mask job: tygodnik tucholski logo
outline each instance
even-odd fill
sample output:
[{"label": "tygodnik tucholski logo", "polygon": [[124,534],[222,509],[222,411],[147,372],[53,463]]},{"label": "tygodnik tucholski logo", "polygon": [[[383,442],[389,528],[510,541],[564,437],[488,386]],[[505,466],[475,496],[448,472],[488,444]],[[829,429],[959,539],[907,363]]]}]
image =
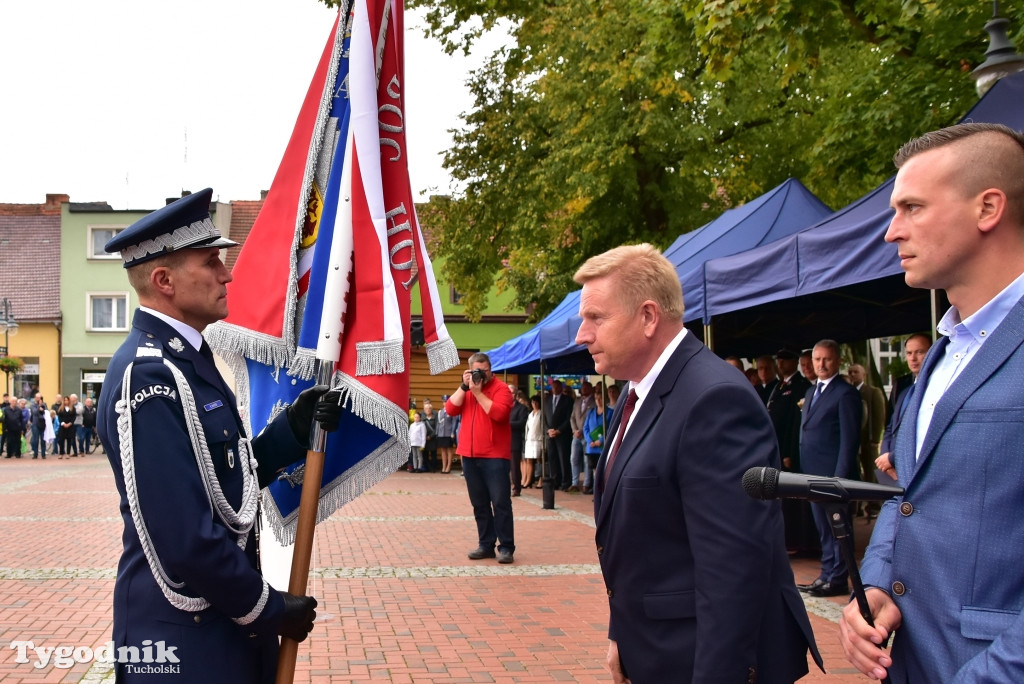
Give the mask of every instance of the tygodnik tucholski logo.
[{"label": "tygodnik tucholski logo", "polygon": [[142,641],[141,646],[122,646],[115,649],[113,641],[109,641],[95,650],[87,646],[37,646],[31,641],[16,640],[11,642],[10,648],[17,651],[17,655],[13,662],[25,664],[31,663],[34,668],[41,669],[52,663],[55,668],[66,669],[77,663],[98,662],[123,664],[126,673],[159,674],[180,674],[179,659],[175,653],[177,646],[167,646],[163,640],[155,642],[147,639]]}]

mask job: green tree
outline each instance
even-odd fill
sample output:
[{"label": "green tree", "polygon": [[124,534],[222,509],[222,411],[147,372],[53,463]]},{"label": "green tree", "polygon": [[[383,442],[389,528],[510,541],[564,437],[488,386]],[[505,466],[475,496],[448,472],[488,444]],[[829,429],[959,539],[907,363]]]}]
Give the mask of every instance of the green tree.
[{"label": "green tree", "polygon": [[[484,29],[509,26],[511,39],[473,74],[469,86],[475,101],[445,158],[445,166],[462,188],[455,198],[433,198],[429,215],[434,254],[445,257],[444,274],[464,296],[468,315],[478,315],[490,287],[515,288],[515,306],[543,315],[575,287],[570,276],[585,258],[621,243],[648,241],[664,249],[680,234],[703,225],[725,209],[755,197],[793,175],[831,206],[839,207],[865,193],[892,173],[891,157],[900,144],[916,134],[957,121],[977,99],[968,71],[983,60],[990,6],[974,1],[822,0],[814,3],[786,0],[408,0],[409,8],[424,7],[430,31],[449,51],[470,49]],[[1021,27],[1021,10],[1006,8],[1012,27]]]}]

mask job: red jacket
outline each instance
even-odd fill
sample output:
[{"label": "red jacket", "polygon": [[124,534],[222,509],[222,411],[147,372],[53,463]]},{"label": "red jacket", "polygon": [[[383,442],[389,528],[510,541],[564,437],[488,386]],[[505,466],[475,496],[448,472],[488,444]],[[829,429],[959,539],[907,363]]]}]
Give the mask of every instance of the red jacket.
[{"label": "red jacket", "polygon": [[483,392],[492,402],[489,414],[482,409],[472,392],[465,392],[462,406],[457,406],[449,399],[445,404],[445,410],[450,416],[462,415],[456,450],[457,454],[464,457],[495,458],[510,459],[511,430],[510,425],[510,414],[514,403],[514,399],[506,384],[492,376],[491,380],[483,386]]}]

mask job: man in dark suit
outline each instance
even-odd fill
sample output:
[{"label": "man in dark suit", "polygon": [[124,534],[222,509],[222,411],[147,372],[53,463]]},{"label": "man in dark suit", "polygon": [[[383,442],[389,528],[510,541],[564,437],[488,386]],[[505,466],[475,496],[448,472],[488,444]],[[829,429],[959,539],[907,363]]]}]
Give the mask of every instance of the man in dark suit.
[{"label": "man in dark suit", "polygon": [[862,364],[851,364],[848,370],[849,381],[860,394],[864,410],[860,441],[860,454],[861,478],[868,482],[874,482],[874,463],[878,456],[881,439],[885,426],[886,407],[884,394],[881,389],[870,384],[867,377],[867,371]]},{"label": "man in dark suit", "polygon": [[547,430],[547,459],[553,486],[564,491],[568,490],[571,484],[571,447],[572,439],[571,420],[573,401],[565,395],[563,383],[554,379],[551,383],[552,393],[550,401],[545,404],[545,423]]},{"label": "man in dark suit", "polygon": [[[1021,446],[1024,442],[1024,172],[1024,134],[996,124],[970,123],[930,132],[904,145],[895,156],[897,172],[890,202],[895,212],[884,239],[896,245],[908,287],[944,290],[951,305],[936,327],[941,336],[926,356],[892,449],[903,495],[884,504],[861,567],[874,626],[869,626],[854,605],[845,608],[840,623],[843,647],[852,664],[875,680],[888,675],[893,684],[912,682],[1023,682],[1024,674],[1024,530]],[[891,654],[883,648],[894,631]]]},{"label": "man in dark suit", "polygon": [[880,455],[875,462],[877,480],[886,484],[896,484],[897,475],[891,459],[891,452],[895,436],[898,432],[906,413],[912,393],[912,388],[915,384],[927,353],[932,343],[931,337],[920,332],[908,337],[904,342],[904,353],[910,372],[906,377],[911,379],[897,395],[893,403],[893,410],[891,418],[885,428],[880,446]]},{"label": "man in dark suit", "polygon": [[805,610],[795,586],[784,546],[782,516],[778,502],[756,501],[745,495],[739,483],[749,467],[781,465],[769,415],[748,381],[710,351],[682,326],[683,302],[679,280],[671,263],[649,244],[619,247],[589,260],[574,275],[582,287],[580,310],[582,321],[576,340],[592,354],[596,371],[629,382],[629,395],[616,409],[595,474],[596,543],[610,605],[608,666],[616,683],[655,684],[686,682],[792,682],[806,674],[808,647],[821,665]]},{"label": "man in dark suit", "polygon": [[[812,357],[817,377],[817,385],[808,389],[804,401],[801,429],[801,468],[805,474],[829,477],[850,478],[857,474],[861,424],[863,413],[860,394],[839,375],[840,346],[834,341],[826,339],[818,342],[812,350]],[[848,594],[848,570],[842,557],[823,504],[812,502],[811,507],[818,529],[822,552],[821,570],[818,578],[809,585],[801,585],[800,589],[816,596],[832,596]]]},{"label": "man in dark suit", "polygon": [[[780,377],[768,400],[767,409],[771,418],[779,447],[782,469],[788,472],[800,472],[800,441],[801,407],[810,384],[798,371],[799,353],[789,348],[777,351],[776,358]],[[786,532],[786,546],[789,551],[803,555],[818,555],[821,551],[816,530],[808,501],[792,498],[781,501]]]},{"label": "man in dark suit", "polygon": [[[208,211],[212,191],[208,189],[171,203],[122,231],[104,247],[108,253],[120,252],[140,305],[127,338],[111,359],[98,408],[99,434],[115,475],[124,527],[123,547],[113,594],[113,638],[115,649],[174,648],[176,673],[187,682],[268,683],[275,681],[279,634],[302,641],[312,627],[316,602],[312,597],[295,596],[272,589],[260,573],[256,533],[260,491],[283,467],[305,455],[313,416],[323,408],[331,414],[329,429],[336,427],[340,413],[336,392],[332,402],[321,398],[327,387],[307,389],[252,440],[247,439],[235,398],[221,376],[201,332],[208,324],[227,316],[226,285],[232,278],[219,256],[221,248],[236,245],[218,234]],[[117,662],[117,682],[153,681],[145,665]]]},{"label": "man in dark suit", "polygon": [[763,355],[757,358],[755,366],[758,379],[755,389],[765,406],[771,397],[773,391],[778,383],[777,372],[775,362],[771,355]]}]

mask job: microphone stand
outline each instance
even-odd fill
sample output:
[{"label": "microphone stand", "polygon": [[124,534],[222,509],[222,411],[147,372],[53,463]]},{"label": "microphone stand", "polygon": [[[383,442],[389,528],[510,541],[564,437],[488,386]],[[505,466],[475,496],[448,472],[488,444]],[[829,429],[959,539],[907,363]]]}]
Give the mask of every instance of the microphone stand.
[{"label": "microphone stand", "polygon": [[[873,620],[856,560],[854,542],[848,502],[823,504],[831,526],[833,535],[837,543],[848,570],[853,590],[854,597],[857,602],[861,615],[870,626],[874,626]],[[890,680],[887,676],[882,680],[883,684],[889,684]]]}]

